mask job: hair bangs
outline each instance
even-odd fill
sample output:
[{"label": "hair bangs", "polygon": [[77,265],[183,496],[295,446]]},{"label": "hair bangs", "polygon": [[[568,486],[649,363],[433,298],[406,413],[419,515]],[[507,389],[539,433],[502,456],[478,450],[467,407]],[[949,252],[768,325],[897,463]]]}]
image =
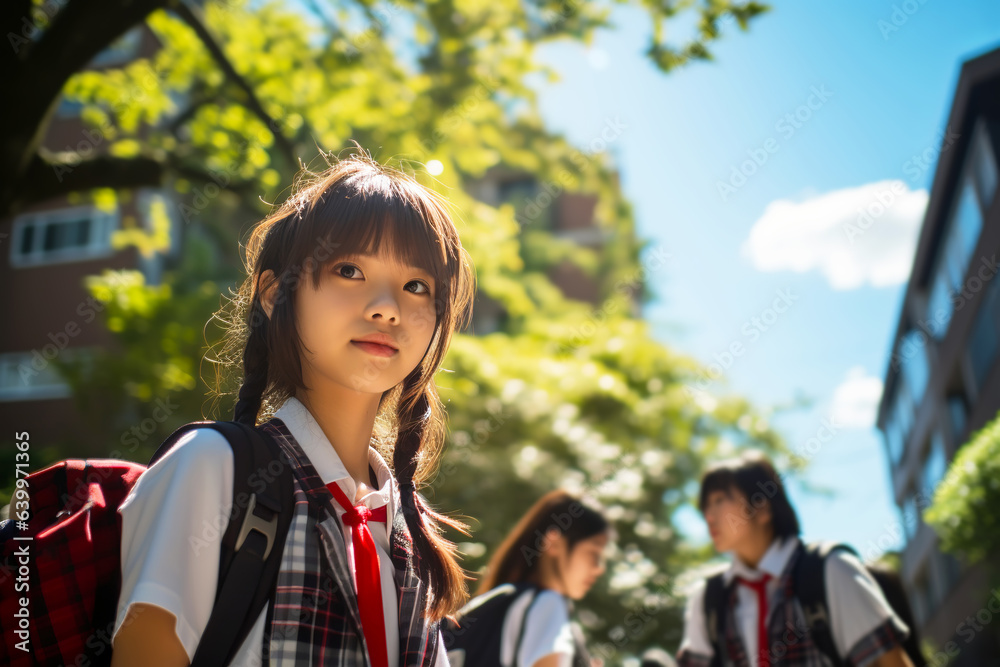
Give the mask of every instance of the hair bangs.
[{"label": "hair bangs", "polygon": [[[447,287],[459,270],[449,260],[449,249],[456,244],[447,231],[447,217],[440,204],[425,193],[409,188],[382,175],[350,176],[332,184],[309,208],[303,216],[304,232],[297,237],[308,240],[313,248],[299,247],[297,252],[306,258],[318,249],[324,250],[321,264],[326,265],[349,255],[375,255],[385,252],[394,262],[423,270],[435,279],[435,294],[442,296],[450,292]],[[318,272],[313,279],[314,285],[318,284]]]},{"label": "hair bangs", "polygon": [[705,475],[702,481],[699,496],[699,509],[703,511],[711,494],[715,492],[722,492],[730,496],[734,489],[738,489],[737,481],[735,472],[726,462],[710,469]]}]

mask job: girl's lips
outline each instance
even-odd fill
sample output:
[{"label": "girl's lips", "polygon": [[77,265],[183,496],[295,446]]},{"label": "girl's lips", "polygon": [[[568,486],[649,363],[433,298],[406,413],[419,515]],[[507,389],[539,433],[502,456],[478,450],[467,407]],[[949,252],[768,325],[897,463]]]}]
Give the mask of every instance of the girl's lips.
[{"label": "girl's lips", "polygon": [[386,345],[375,343],[356,341],[352,341],[352,344],[358,347],[364,351],[376,356],[386,357],[390,357],[396,354],[399,351]]}]

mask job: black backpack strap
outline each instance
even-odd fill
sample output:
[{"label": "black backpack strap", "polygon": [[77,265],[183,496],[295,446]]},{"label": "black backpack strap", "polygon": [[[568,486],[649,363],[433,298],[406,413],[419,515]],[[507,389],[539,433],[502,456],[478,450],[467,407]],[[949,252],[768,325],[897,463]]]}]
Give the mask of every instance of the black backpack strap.
[{"label": "black backpack strap", "polygon": [[836,648],[833,638],[826,595],[825,576],[825,563],[827,556],[835,550],[840,549],[856,554],[853,548],[847,545],[827,542],[806,545],[801,543],[793,571],[793,587],[809,628],[810,636],[820,652],[827,656],[836,667],[840,667],[846,664]]},{"label": "black backpack strap", "polygon": [[[229,524],[222,538],[218,587],[212,612],[191,663],[191,667],[219,667],[230,662],[271,597],[276,582],[285,540],[293,513],[293,474],[285,455],[273,438],[253,427],[235,422],[195,422],[178,428],[161,446],[150,461],[150,466],[169,451],[181,434],[195,428],[211,428],[220,432],[232,447],[234,458],[233,504]],[[274,475],[273,464],[277,460],[281,469]]]},{"label": "black backpack strap", "polygon": [[713,656],[710,667],[721,667],[723,663],[723,656],[726,650],[725,643],[725,628],[727,597],[727,591],[723,576],[721,572],[706,579],[703,602],[703,609],[708,637],[713,649]]}]

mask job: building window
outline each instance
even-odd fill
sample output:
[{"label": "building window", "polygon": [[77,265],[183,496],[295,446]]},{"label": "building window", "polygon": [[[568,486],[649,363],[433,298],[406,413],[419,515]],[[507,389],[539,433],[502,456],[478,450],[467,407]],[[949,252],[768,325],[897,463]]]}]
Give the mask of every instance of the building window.
[{"label": "building window", "polygon": [[[0,402],[65,398],[71,395],[70,388],[58,373],[48,357],[41,351],[36,350],[31,352],[0,353]],[[63,350],[60,354],[71,355],[74,350]]]},{"label": "building window", "polygon": [[966,348],[966,352],[977,392],[983,387],[996,361],[1000,344],[997,339],[1000,335],[1000,283],[997,275],[993,275],[986,284],[972,328]]},{"label": "building window", "polygon": [[900,381],[899,387],[896,393],[896,397],[895,418],[900,429],[902,440],[904,450],[908,441],[914,420],[914,407],[907,384],[908,383]]},{"label": "building window", "polygon": [[952,439],[961,446],[967,422],[968,407],[963,394],[952,394],[947,397],[947,405],[950,422]]},{"label": "building window", "polygon": [[891,463],[896,466],[901,459],[913,425],[914,417],[914,408],[907,384],[902,376],[906,374],[902,368],[895,384],[895,393],[891,399],[891,407],[886,421],[884,430]]},{"label": "building window", "polygon": [[11,247],[11,264],[16,268],[90,259],[108,256],[113,253],[110,243],[111,232],[117,227],[118,213],[101,211],[95,207],[74,207],[70,208],[35,212],[22,215],[15,219],[13,226],[13,241]]},{"label": "building window", "polygon": [[925,456],[921,473],[921,481],[924,492],[928,499],[932,497],[937,486],[946,473],[947,467],[947,461],[944,447],[944,443],[939,430],[935,429],[933,433]]},{"label": "building window", "polygon": [[929,373],[926,345],[926,336],[920,330],[912,329],[900,341],[898,355],[901,360],[902,372],[907,381],[914,406],[919,406],[921,402],[927,384]]},{"label": "building window", "polygon": [[903,439],[898,425],[895,420],[892,414],[885,427],[885,437],[891,463],[894,465],[898,464],[902,453],[903,445]]},{"label": "building window", "polygon": [[901,510],[904,528],[908,541],[913,539],[917,533],[922,520],[921,514],[924,504],[913,487],[911,485],[905,494]]},{"label": "building window", "polygon": [[561,190],[549,187],[544,188],[533,178],[528,177],[504,181],[498,183],[498,198],[500,204],[509,204],[514,207],[515,216],[520,224],[536,226],[545,229],[551,226],[553,203]]},{"label": "building window", "polygon": [[980,117],[975,128],[972,143],[972,170],[979,193],[980,201],[984,212],[990,208],[997,187],[998,177],[998,168],[990,131],[984,120]]},{"label": "building window", "polygon": [[961,291],[971,255],[978,241],[982,225],[982,217],[971,180],[963,178],[959,197],[947,224],[943,241],[938,251],[933,270],[928,301],[927,316],[929,327],[935,337],[939,339],[944,337],[953,312],[952,295]]}]

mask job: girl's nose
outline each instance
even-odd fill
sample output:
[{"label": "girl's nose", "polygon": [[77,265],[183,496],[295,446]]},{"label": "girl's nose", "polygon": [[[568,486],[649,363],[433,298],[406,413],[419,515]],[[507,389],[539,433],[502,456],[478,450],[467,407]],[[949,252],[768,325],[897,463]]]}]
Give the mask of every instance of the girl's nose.
[{"label": "girl's nose", "polygon": [[400,317],[399,306],[395,299],[386,290],[375,298],[369,305],[367,309],[367,318],[376,321],[395,323],[399,323]]}]

